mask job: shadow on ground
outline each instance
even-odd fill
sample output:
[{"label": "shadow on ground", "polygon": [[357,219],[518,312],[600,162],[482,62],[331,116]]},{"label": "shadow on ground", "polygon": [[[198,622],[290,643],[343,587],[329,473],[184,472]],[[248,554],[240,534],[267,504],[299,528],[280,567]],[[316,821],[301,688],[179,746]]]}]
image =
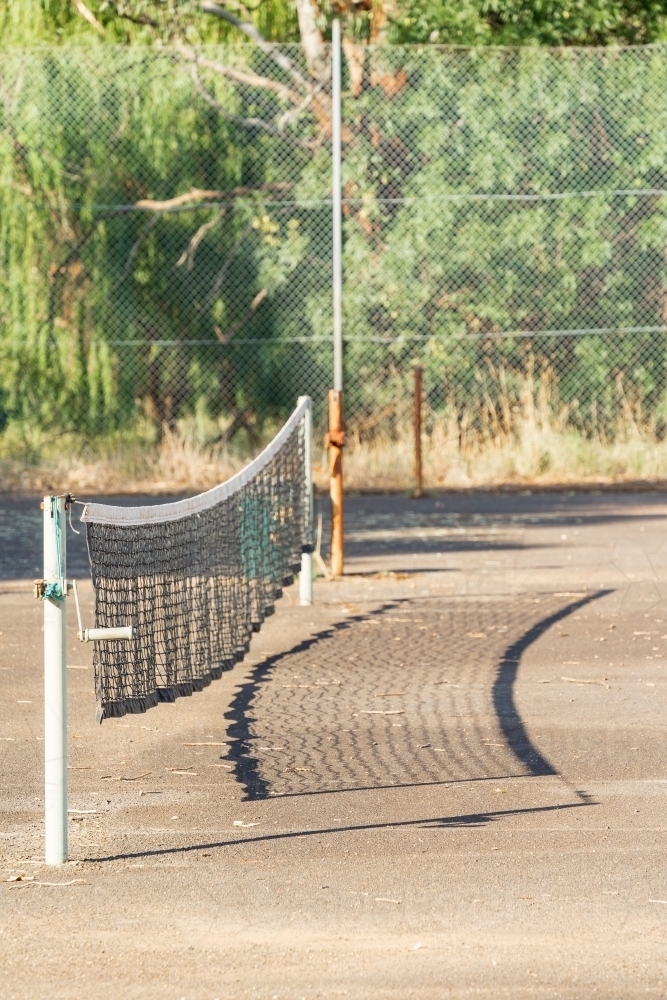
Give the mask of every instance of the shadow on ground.
[{"label": "shadow on ground", "polygon": [[558,770],[531,741],[515,701],[515,685],[522,654],[552,626],[607,591],[601,591],[568,601],[552,595],[405,600],[387,603],[369,614],[358,614],[259,664],[239,689],[227,714],[230,745],[224,758],[233,763],[235,776],[249,799],[495,779],[506,777],[557,775]]},{"label": "shadow on ground", "polygon": [[579,801],[571,803],[491,811],[449,816],[422,818],[364,824],[339,825],[330,827],[291,831],[272,834],[261,834],[224,840],[122,853],[101,857],[84,858],[85,861],[101,863],[121,860],[142,859],[155,856],[165,856],[244,845],[298,839],[305,837],[320,837],[326,835],[377,830],[409,828],[428,830],[467,828],[479,828],[507,817],[559,812],[586,807],[597,804],[585,792],[578,792]]}]

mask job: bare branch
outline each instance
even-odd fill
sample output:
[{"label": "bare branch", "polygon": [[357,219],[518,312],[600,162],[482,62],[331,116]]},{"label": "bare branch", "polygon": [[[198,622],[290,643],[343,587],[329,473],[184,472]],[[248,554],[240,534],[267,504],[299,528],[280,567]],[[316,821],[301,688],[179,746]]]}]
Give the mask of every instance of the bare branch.
[{"label": "bare branch", "polygon": [[342,46],[347,62],[348,70],[350,81],[350,89],[353,96],[357,96],[362,92],[365,54],[365,46],[356,44],[347,37],[343,39]]},{"label": "bare branch", "polygon": [[99,22],[95,16],[82,0],[73,0],[73,3],[80,15],[92,26],[95,31],[103,36],[106,35],[103,25]]},{"label": "bare branch", "polygon": [[199,66],[244,84],[274,91],[283,99],[287,99],[296,104],[301,101],[301,96],[293,91],[286,85],[258,75],[248,68],[239,69],[234,67],[227,66],[219,62],[203,57],[190,47],[178,42],[173,46],[184,58],[191,62],[195,63]]},{"label": "bare branch", "polygon": [[374,0],[370,20],[370,44],[382,44],[386,42],[387,28],[390,16],[394,14],[394,4],[385,0]]},{"label": "bare branch", "polygon": [[313,92],[313,93],[306,95],[302,102],[284,113],[279,117],[277,124],[278,131],[282,133],[288,122],[297,117],[301,112],[305,111],[312,102],[318,91]]},{"label": "bare branch", "polygon": [[306,95],[301,103],[282,114],[278,120],[278,131],[282,132],[289,121],[296,117],[316,100],[321,100],[319,95],[325,83],[319,83],[313,89],[312,93]]},{"label": "bare branch", "polygon": [[223,343],[228,343],[231,339],[247,322],[268,294],[267,288],[263,288],[253,299],[246,313],[225,333],[217,327],[214,327],[217,337]]},{"label": "bare branch", "polygon": [[228,255],[221,268],[211,289],[208,294],[204,303],[203,308],[208,308],[218,294],[223,284],[228,270],[231,265],[236,254],[242,243],[252,230],[252,224],[248,223],[237,237]]},{"label": "bare branch", "polygon": [[261,119],[257,118],[245,118],[234,114],[227,110],[204,86],[199,76],[197,64],[191,66],[191,77],[196,88],[207,103],[221,114],[228,120],[244,128],[255,129],[259,129],[276,136],[281,134],[277,129]]},{"label": "bare branch", "polygon": [[141,199],[135,203],[135,208],[160,212],[176,208],[197,201],[216,200],[223,196],[225,192],[214,190],[207,190],[193,189],[188,192],[165,201],[159,201],[148,199]]},{"label": "bare branch", "polygon": [[311,85],[279,48],[266,40],[252,23],[242,21],[210,0],[202,0],[199,7],[203,12],[220,18],[240,30],[250,38],[286,72],[291,76],[293,80],[307,91],[310,89]]},{"label": "bare branch", "polygon": [[240,197],[257,192],[269,191],[280,192],[290,190],[294,184],[290,182],[270,182],[264,184],[241,186],[226,190],[209,190],[193,189],[186,193],[164,201],[158,201],[147,199],[142,199],[135,203],[135,207],[139,209],[162,212],[200,201],[220,201],[236,197]]},{"label": "bare branch", "polygon": [[[191,76],[194,84],[200,94],[207,103],[221,114],[229,121],[247,129],[258,129],[280,138],[291,145],[312,150],[318,142],[305,141],[289,134],[279,129],[259,118],[244,118],[230,112],[204,87],[199,76],[197,65],[192,65],[191,70]],[[316,102],[314,98],[313,103],[316,108]]]},{"label": "bare branch", "polygon": [[214,218],[201,225],[190,240],[186,249],[184,250],[176,264],[176,268],[187,264],[186,270],[191,271],[194,265],[194,257],[199,246],[207,233],[216,226],[223,216],[227,209],[223,208],[217,212]]},{"label": "bare branch", "polygon": [[115,0],[111,0],[112,5],[117,16],[134,24],[141,26],[148,26],[158,30],[160,26],[156,20],[146,15],[129,13]]},{"label": "bare branch", "polygon": [[114,290],[127,277],[133,262],[140,248],[144,238],[160,220],[161,215],[154,215],[140,230],[138,236],[130,250],[122,273],[119,279],[114,285]]},{"label": "bare branch", "polygon": [[[239,429],[244,428],[252,435],[254,428],[254,416],[250,410],[243,411],[237,410],[232,420],[226,429],[209,443],[212,445],[218,444],[227,445]],[[215,328],[217,334],[219,328]]]}]

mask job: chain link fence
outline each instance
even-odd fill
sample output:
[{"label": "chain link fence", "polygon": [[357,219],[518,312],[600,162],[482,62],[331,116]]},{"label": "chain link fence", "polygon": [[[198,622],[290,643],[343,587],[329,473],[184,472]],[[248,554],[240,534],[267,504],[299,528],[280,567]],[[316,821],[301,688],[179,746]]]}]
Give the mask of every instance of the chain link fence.
[{"label": "chain link fence", "polygon": [[[412,368],[424,367],[426,485],[515,479],[667,476],[667,354],[667,47],[574,50],[356,46],[344,43],[343,151],[345,408],[350,437],[347,465],[352,486],[410,485]],[[186,446],[205,463],[187,475],[199,482],[221,475],[221,457],[243,460],[267,438],[305,392],[313,397],[321,430],[332,376],[331,88],[329,64],[307,68],[299,47],[128,48],[103,46],[3,52],[0,71],[0,456],[14,469],[75,456],[80,465],[103,455],[108,466],[142,452],[147,470],[161,449]]]}]

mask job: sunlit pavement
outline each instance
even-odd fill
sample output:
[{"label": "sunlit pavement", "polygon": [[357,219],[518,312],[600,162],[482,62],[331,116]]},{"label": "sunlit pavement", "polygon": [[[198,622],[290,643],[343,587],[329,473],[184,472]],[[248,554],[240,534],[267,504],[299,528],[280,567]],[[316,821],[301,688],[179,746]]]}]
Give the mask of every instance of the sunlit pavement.
[{"label": "sunlit pavement", "polygon": [[[662,494],[484,496],[350,497],[347,509],[347,577],[339,582],[317,582],[315,606],[301,609],[291,587],[257,638],[245,663],[193,698],[97,726],[90,649],[69,636],[71,863],[59,870],[42,866],[42,773],[41,608],[27,590],[41,554],[36,502],[3,499],[0,564],[0,730],[3,875],[1,923],[0,996],[5,997],[357,997],[638,997],[667,995],[665,844],[665,656],[667,632],[667,524]],[[86,575],[85,539],[69,536],[70,575]],[[84,615],[92,615],[90,585],[83,583]]]}]

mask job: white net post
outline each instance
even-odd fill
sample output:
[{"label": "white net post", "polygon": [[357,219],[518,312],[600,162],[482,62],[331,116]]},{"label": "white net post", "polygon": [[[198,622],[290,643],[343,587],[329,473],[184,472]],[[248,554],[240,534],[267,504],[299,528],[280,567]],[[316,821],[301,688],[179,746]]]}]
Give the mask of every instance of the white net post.
[{"label": "white net post", "polygon": [[44,582],[46,589],[44,597],[44,700],[45,792],[45,860],[47,864],[57,865],[66,862],[68,853],[67,807],[67,693],[66,670],[66,525],[65,498],[46,496],[44,500]]},{"label": "white net post", "polygon": [[[308,397],[299,397],[299,404],[306,402],[307,406],[304,417],[304,452],[305,474],[309,511],[308,519],[310,539],[312,543],[313,515],[312,449],[312,400]],[[312,552],[302,552],[301,561],[301,570],[299,580],[299,594],[301,607],[312,605],[313,596]]]}]

